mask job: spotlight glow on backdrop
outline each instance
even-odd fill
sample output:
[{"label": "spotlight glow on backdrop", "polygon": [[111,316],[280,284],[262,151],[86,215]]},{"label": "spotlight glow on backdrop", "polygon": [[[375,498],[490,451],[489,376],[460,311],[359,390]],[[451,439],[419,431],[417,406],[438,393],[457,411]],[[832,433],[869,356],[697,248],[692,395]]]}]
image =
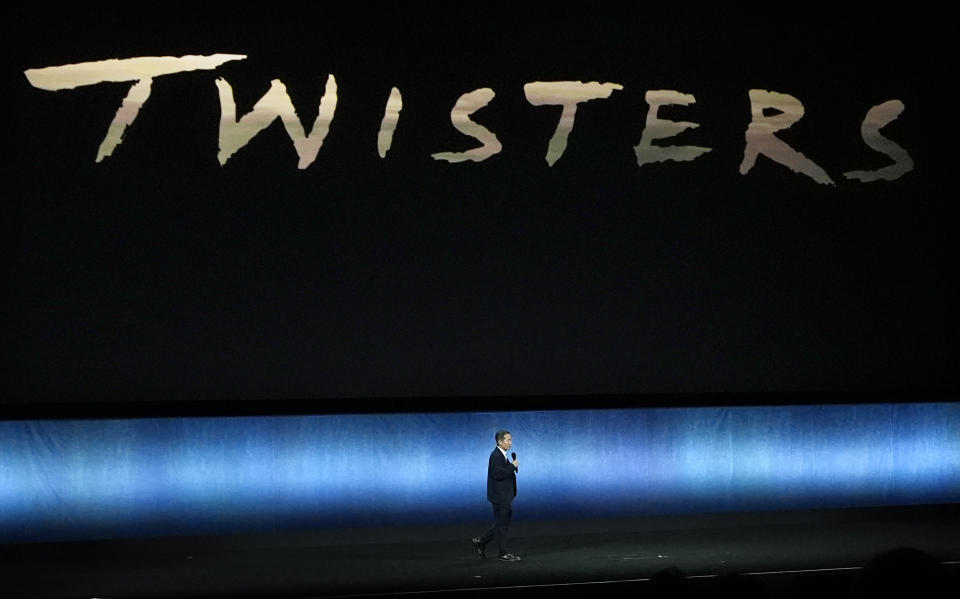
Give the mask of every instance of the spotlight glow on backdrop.
[{"label": "spotlight glow on backdrop", "polygon": [[515,519],[562,519],[715,512],[949,503],[960,502],[960,403],[633,409],[494,413],[455,413],[22,421],[0,422],[0,541],[23,542],[413,524],[427,525],[488,519],[490,510],[485,500],[486,463],[497,428],[512,431],[520,463]]}]

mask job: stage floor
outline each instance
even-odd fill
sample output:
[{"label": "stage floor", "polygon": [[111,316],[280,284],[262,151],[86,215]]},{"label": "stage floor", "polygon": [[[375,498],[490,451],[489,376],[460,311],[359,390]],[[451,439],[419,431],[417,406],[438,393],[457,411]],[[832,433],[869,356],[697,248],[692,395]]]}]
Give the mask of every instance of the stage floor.
[{"label": "stage floor", "polygon": [[622,592],[625,586],[649,586],[652,575],[673,566],[697,583],[736,573],[765,588],[771,596],[795,596],[801,586],[820,585],[819,599],[825,599],[833,591],[842,598],[864,564],[881,552],[898,547],[918,548],[943,564],[948,576],[957,581],[960,567],[960,508],[953,506],[655,517],[622,520],[584,520],[559,522],[515,521],[511,549],[523,558],[519,563],[500,563],[492,555],[482,562],[473,550],[470,538],[481,533],[485,523],[428,528],[395,528],[88,542],[0,545],[0,578],[5,584],[4,597],[58,598],[241,597],[314,597],[406,593],[480,594],[493,596],[583,593],[589,584],[591,593]]}]

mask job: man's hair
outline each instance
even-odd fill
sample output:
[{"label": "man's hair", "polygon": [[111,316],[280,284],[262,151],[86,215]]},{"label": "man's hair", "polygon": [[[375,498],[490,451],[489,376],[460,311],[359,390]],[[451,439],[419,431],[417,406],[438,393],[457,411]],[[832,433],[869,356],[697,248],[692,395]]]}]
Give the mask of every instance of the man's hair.
[{"label": "man's hair", "polygon": [[495,439],[498,444],[502,441],[505,435],[510,434],[511,434],[510,431],[506,430],[498,430],[495,435]]}]

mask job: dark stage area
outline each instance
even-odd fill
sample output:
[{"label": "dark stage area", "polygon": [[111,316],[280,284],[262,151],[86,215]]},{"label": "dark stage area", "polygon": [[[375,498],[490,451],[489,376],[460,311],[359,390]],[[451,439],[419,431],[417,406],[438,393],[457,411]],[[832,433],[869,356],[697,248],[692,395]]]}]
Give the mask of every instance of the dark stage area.
[{"label": "dark stage area", "polygon": [[775,597],[850,597],[862,582],[863,567],[880,554],[896,548],[913,548],[940,562],[946,585],[956,584],[960,570],[960,509],[955,504],[940,506],[744,513],[605,520],[515,521],[512,549],[524,559],[518,563],[499,563],[492,555],[480,561],[469,541],[485,524],[481,522],[437,527],[399,527],[207,537],[180,537],[69,543],[8,545],[0,548],[7,597],[57,598],[238,597],[330,597],[359,595],[538,596],[667,592],[678,569],[685,577],[683,590],[695,596],[739,595],[745,592]]}]

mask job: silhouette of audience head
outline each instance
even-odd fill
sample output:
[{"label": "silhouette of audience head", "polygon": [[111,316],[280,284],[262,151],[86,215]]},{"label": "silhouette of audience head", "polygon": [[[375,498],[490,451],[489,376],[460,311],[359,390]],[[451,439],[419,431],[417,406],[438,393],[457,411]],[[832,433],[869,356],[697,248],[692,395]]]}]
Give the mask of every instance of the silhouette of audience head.
[{"label": "silhouette of audience head", "polygon": [[856,592],[854,596],[864,599],[903,598],[915,597],[934,598],[947,597],[945,586],[946,574],[942,565],[928,554],[913,548],[897,548],[879,554],[871,559],[862,570],[855,586]]}]

